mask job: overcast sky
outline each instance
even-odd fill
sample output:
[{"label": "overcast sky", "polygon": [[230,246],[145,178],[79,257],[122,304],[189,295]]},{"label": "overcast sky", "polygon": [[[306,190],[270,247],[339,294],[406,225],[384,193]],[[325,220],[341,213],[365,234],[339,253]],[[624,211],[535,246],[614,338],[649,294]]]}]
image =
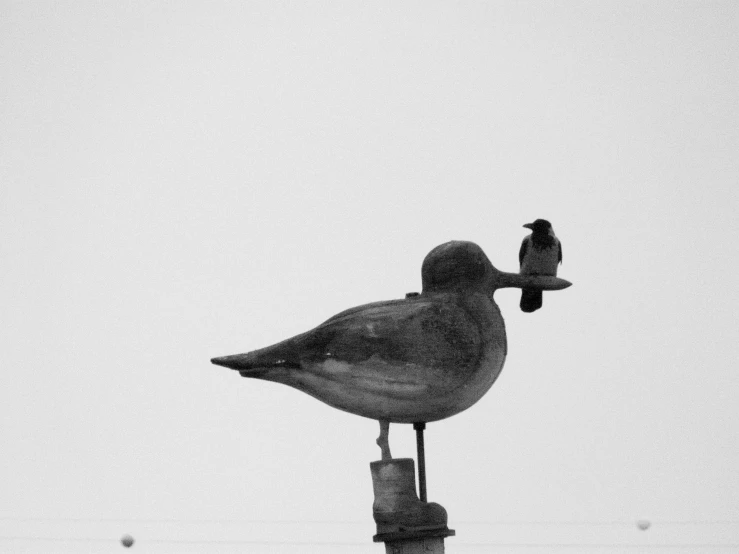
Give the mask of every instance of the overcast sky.
[{"label": "overcast sky", "polygon": [[[739,3],[727,1],[475,2],[2,2],[0,14],[0,552],[120,552],[119,537],[131,532],[136,552],[375,552],[370,462],[379,458],[377,422],[341,412],[284,385],[243,379],[209,358],[257,349],[311,328],[345,308],[420,290],[420,263],[432,248],[453,238],[479,243],[497,268],[515,272],[524,223],[547,217],[565,246],[560,276],[575,283],[569,290],[545,293],[543,308],[532,315],[518,311],[519,291],[502,289],[495,295],[507,324],[509,354],[500,379],[470,410],[426,428],[428,499],[444,505],[457,536],[446,540],[448,552],[553,552],[552,543],[616,552],[735,552],[739,543],[739,381],[737,377],[739,234]],[[412,427],[393,424],[390,437],[394,456],[416,456]],[[648,532],[635,527],[641,517],[653,522]]]}]

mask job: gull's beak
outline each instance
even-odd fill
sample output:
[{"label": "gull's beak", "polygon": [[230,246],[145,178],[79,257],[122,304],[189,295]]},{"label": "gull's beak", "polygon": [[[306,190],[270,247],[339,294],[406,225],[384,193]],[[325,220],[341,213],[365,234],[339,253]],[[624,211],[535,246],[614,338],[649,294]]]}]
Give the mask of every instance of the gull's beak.
[{"label": "gull's beak", "polygon": [[528,224],[524,224],[523,227],[529,229],[533,231],[533,223],[526,223]]},{"label": "gull's beak", "polygon": [[573,284],[566,280],[552,276],[524,275],[513,273],[504,272],[496,270],[497,273],[493,281],[493,288],[496,290],[500,288],[515,288],[541,290],[561,290],[569,287]]}]

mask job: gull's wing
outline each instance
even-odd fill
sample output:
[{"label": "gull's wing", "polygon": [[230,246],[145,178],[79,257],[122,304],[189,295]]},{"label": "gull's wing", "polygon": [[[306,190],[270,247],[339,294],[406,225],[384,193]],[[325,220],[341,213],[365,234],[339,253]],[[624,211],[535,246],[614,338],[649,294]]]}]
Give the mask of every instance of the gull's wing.
[{"label": "gull's wing", "polygon": [[479,329],[468,312],[451,297],[446,299],[420,297],[372,303],[349,309],[334,316],[314,329],[271,346],[245,354],[214,359],[214,363],[239,370],[243,376],[254,377],[253,373],[274,368],[308,369],[332,360],[358,367],[366,363],[391,367],[422,367],[460,371],[477,363],[483,348]]}]

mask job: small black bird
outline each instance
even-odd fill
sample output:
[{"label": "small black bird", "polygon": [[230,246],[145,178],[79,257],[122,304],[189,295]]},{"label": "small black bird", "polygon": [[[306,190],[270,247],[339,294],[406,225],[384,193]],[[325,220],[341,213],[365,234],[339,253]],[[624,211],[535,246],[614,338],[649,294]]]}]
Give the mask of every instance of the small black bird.
[{"label": "small black bird", "polygon": [[[562,245],[555,235],[551,223],[543,219],[538,219],[532,223],[525,224],[524,227],[534,231],[523,240],[519,253],[520,275],[537,275],[556,276],[558,266],[562,261]],[[524,289],[521,296],[520,307],[523,312],[534,312],[542,306],[543,294],[541,290]]]}]

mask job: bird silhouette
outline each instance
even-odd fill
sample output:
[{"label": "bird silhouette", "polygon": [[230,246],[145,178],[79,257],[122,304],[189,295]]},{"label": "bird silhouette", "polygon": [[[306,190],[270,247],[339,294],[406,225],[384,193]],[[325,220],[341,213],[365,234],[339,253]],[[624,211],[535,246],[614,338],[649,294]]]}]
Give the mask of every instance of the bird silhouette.
[{"label": "bird silhouette", "polygon": [[[522,226],[533,231],[530,235],[524,238],[519,252],[520,274],[525,275],[537,275],[556,276],[558,266],[562,261],[562,247],[561,243],[554,233],[551,223],[543,219],[538,219],[531,223],[527,223]],[[520,306],[521,310],[528,313],[533,312],[541,308],[543,301],[542,289],[524,288],[521,295]]]},{"label": "bird silhouette", "polygon": [[422,263],[422,293],[402,299],[370,303],[343,311],[311,330],[268,347],[242,354],[213,358],[212,363],[239,371],[242,376],[281,383],[298,389],[338,409],[379,421],[386,434],[388,423],[432,422],[452,416],[472,406],[490,389],[502,369],[507,351],[505,324],[492,295],[498,288],[511,287],[556,290],[571,286],[566,280],[549,277],[525,276],[497,271],[478,245],[463,241],[452,241],[434,248]]}]

